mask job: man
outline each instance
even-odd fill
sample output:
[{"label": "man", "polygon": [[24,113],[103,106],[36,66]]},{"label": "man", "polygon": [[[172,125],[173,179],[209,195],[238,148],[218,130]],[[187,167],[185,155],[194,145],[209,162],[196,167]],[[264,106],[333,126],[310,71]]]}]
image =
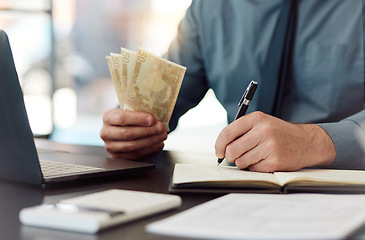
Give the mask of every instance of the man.
[{"label": "man", "polygon": [[[213,89],[218,99],[227,111],[230,124],[221,132],[216,141],[216,154],[218,158],[224,157],[242,169],[247,167],[253,171],[269,172],[278,171],[292,171],[307,167],[323,167],[353,169],[365,169],[365,155],[360,141],[365,137],[364,84],[364,24],[362,12],[364,4],[361,0],[305,1],[285,0],[261,1],[223,0],[208,1],[200,0],[192,3],[180,25],[178,35],[171,45],[166,58],[188,67],[170,124],[171,129],[175,129],[179,117],[189,109],[197,105],[209,88]],[[160,122],[154,120],[150,114],[114,109],[104,114],[101,135],[107,149],[113,157],[134,159],[161,150],[167,134]],[[237,104],[246,86],[252,78],[260,84],[249,109],[252,112],[232,123],[237,110]]]}]

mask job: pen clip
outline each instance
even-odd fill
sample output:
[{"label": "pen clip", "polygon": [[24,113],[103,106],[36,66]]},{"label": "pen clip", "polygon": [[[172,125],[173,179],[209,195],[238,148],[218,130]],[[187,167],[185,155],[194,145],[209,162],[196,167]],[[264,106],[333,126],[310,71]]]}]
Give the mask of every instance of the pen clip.
[{"label": "pen clip", "polygon": [[238,104],[239,107],[242,105],[247,96],[247,94],[252,85],[253,81],[250,82],[250,83],[243,94],[243,95],[241,99]]}]

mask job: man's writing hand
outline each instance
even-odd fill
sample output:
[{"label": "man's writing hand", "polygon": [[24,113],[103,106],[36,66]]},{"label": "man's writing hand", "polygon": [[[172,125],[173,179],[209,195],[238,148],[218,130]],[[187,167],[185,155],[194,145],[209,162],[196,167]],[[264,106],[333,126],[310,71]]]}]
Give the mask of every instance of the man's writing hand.
[{"label": "man's writing hand", "polygon": [[241,169],[248,168],[253,171],[265,172],[286,171],[295,171],[305,167],[320,166],[330,166],[334,161],[336,154],[335,147],[330,137],[320,126],[313,124],[295,124],[289,123],[261,112],[253,112],[236,120],[223,129],[219,135],[215,144],[216,154],[219,159],[225,157],[228,162],[234,163]]}]

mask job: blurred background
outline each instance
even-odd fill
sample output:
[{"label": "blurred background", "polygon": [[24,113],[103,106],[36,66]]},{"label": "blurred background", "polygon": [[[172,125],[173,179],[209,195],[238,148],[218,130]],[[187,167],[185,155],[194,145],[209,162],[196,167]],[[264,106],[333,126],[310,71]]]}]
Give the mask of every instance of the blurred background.
[{"label": "blurred background", "polygon": [[[176,34],[178,26],[192,0],[105,0],[0,0],[0,28],[6,31],[9,37],[21,85],[32,130],[35,136],[66,143],[103,146],[103,142],[98,135],[102,126],[102,113],[117,106],[118,102],[105,58],[111,52],[119,53],[122,46],[134,51],[140,46],[158,55],[164,54]],[[227,124],[225,111],[215,98],[214,93],[210,90],[202,102],[180,119],[178,129],[170,134],[164,148],[169,150],[202,151],[214,152],[215,139],[222,128]]]}]

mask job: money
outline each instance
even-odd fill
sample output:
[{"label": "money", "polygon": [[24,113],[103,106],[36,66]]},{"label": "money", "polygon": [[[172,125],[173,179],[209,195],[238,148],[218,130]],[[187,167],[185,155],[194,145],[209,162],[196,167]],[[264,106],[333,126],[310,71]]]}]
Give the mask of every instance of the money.
[{"label": "money", "polygon": [[[123,48],[121,48],[122,64],[122,72],[121,70],[122,77],[122,88],[126,90],[127,90],[128,87],[130,83],[130,81],[132,77],[134,66],[135,65],[136,53],[127,49]],[[123,106],[121,105],[121,107],[125,107]]]},{"label": "money", "polygon": [[[116,90],[122,99],[121,107],[127,110],[145,112],[152,114],[155,118],[163,123],[167,131],[169,131],[169,123],[186,70],[186,67],[177,64],[155,55],[141,48],[135,53],[123,48],[121,50],[121,67],[118,71],[110,70],[112,78],[119,71],[119,86],[116,86]],[[115,84],[118,80],[113,80]],[[109,58],[113,58],[112,54]]]},{"label": "money", "polygon": [[121,55],[119,54],[111,53],[111,55],[110,56],[106,56],[106,58],[108,65],[109,69],[113,82],[117,95],[120,106],[123,106],[124,102],[125,95],[122,93],[124,92],[126,88],[123,89],[123,86],[121,76]]}]

